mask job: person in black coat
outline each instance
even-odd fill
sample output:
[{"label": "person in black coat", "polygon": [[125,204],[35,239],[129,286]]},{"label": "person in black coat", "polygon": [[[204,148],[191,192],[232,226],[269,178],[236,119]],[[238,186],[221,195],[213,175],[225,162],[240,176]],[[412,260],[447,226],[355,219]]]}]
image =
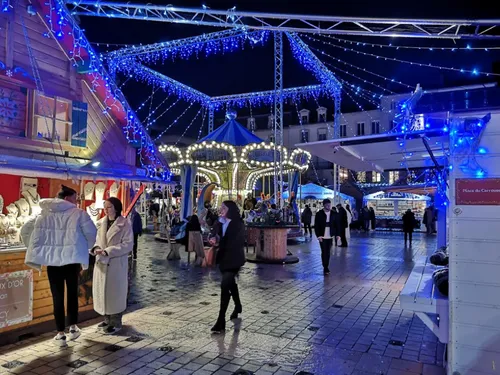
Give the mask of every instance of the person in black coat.
[{"label": "person in black coat", "polygon": [[414,213],[409,209],[408,209],[402,218],[403,224],[403,230],[404,234],[405,246],[406,246],[408,241],[408,237],[409,237],[410,247],[412,244],[412,236],[414,229],[416,220],[415,217]]},{"label": "person in black coat", "polygon": [[312,216],[312,212],[308,205],[305,205],[305,208],[301,216],[301,220],[304,226],[304,233],[307,237],[308,230],[309,232],[310,238],[312,238],[312,231],[311,226]]},{"label": "person in black coat", "polygon": [[330,274],[329,265],[332,244],[339,234],[338,221],[338,215],[331,210],[331,202],[328,198],[323,201],[323,210],[318,211],[315,218],[314,230],[320,244],[322,260],[322,264],[324,269],[324,274],[326,275]]},{"label": "person in black coat", "polygon": [[221,295],[219,315],[215,325],[210,329],[214,333],[219,333],[225,331],[226,313],[232,296],[235,308],[230,317],[231,320],[238,318],[238,314],[242,313],[242,306],[236,281],[236,277],[246,260],[244,248],[245,238],[244,225],[241,219],[238,207],[234,201],[225,201],[221,204],[219,220],[222,225],[220,226],[218,236],[209,240],[210,244],[214,247],[218,242],[218,249],[216,257],[216,261],[222,274],[221,289]]},{"label": "person in black coat", "polygon": [[143,231],[142,220],[140,214],[135,210],[137,209],[133,208],[131,214],[131,221],[133,232],[134,238],[133,255],[133,259],[137,261],[137,259],[138,237],[142,235]]},{"label": "person in black coat", "polygon": [[347,239],[346,236],[346,229],[347,229],[349,225],[348,221],[348,217],[346,209],[341,205],[343,204],[338,204],[337,207],[338,212],[339,230],[339,235],[341,240],[341,244],[340,247],[347,247],[348,245]]}]

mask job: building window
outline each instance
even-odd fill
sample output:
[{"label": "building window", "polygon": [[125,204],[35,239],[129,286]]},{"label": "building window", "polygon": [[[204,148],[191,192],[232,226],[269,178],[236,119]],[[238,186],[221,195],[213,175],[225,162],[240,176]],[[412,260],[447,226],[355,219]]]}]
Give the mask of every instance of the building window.
[{"label": "building window", "polygon": [[381,173],[377,172],[372,172],[372,183],[380,183],[382,178],[381,175]]},{"label": "building window", "polygon": [[347,125],[340,125],[340,137],[347,137]]},{"label": "building window", "polygon": [[380,121],[372,121],[372,134],[380,134]]},{"label": "building window", "polygon": [[357,172],[356,178],[357,180],[357,182],[362,183],[366,183],[366,172]]},{"label": "building window", "polygon": [[348,180],[348,170],[344,168],[339,168],[339,179],[340,183],[342,183]]},{"label": "building window", "polygon": [[318,117],[318,122],[327,122],[327,112],[326,108],[322,107],[321,107],[317,109]]},{"label": "building window", "polygon": [[357,135],[360,136],[364,136],[365,134],[365,123],[363,122],[358,122],[357,125]]},{"label": "building window", "polygon": [[302,124],[308,124],[309,120],[309,116],[307,115],[303,115],[302,114],[301,119]]},{"label": "building window", "polygon": [[71,131],[72,123],[71,119],[72,111],[72,101],[56,97],[48,97],[35,92],[34,119],[34,124],[36,136],[40,138],[45,138],[52,141],[69,142],[71,141]]},{"label": "building window", "polygon": [[400,175],[399,176],[399,171],[390,171],[389,174],[389,183],[392,184],[396,183],[399,179]]},{"label": "building window", "polygon": [[275,140],[274,135],[270,135],[269,138],[269,142],[275,143],[274,142]]},{"label": "building window", "polygon": [[327,129],[321,128],[323,129],[318,129],[318,141],[323,141],[327,139]]},{"label": "building window", "polygon": [[309,142],[309,131],[307,130],[301,130],[301,143],[305,143]]}]

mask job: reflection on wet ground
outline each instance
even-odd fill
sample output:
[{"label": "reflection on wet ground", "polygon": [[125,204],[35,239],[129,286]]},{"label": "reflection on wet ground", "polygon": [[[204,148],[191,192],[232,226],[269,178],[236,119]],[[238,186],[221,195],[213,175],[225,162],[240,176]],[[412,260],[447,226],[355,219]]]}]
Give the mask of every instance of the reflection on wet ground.
[{"label": "reflection on wet ground", "polygon": [[404,248],[401,234],[376,233],[372,234],[353,234],[349,248],[332,248],[330,276],[323,277],[318,241],[289,246],[289,250],[300,258],[300,263],[289,265],[266,265],[246,264],[239,277],[243,311],[242,318],[230,323],[224,336],[212,336],[209,331],[217,316],[219,299],[219,274],[216,270],[195,268],[188,265],[185,252],[181,261],[171,262],[166,260],[168,245],[155,242],[151,236],[143,236],[140,241],[139,260],[133,264],[133,275],[128,312],[124,317],[125,328],[116,336],[104,336],[96,331],[97,320],[82,325],[84,334],[66,349],[55,348],[50,341],[52,334],[28,340],[16,345],[0,347],[0,373],[51,374],[79,373],[84,374],[259,374],[322,374],[326,375],[347,374],[444,374],[442,363],[444,347],[413,313],[399,310],[398,296],[413,266],[412,257],[434,251],[435,239],[416,234],[413,249]]}]

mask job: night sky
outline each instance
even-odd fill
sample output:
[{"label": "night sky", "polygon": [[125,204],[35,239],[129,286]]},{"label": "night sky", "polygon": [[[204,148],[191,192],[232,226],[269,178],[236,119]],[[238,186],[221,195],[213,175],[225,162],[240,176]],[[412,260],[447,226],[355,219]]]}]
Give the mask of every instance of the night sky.
[{"label": "night sky", "polygon": [[[235,6],[240,10],[287,13],[369,17],[406,18],[500,18],[500,13],[485,1],[421,1],[415,2],[375,1],[310,1],[292,2],[283,0],[277,1],[210,1],[203,4],[199,1],[183,0],[171,4],[184,7],[198,7],[205,4],[214,9],[228,9]],[[264,45],[223,55],[178,60],[151,67],[177,80],[212,96],[273,89],[274,63],[272,38]],[[500,45],[500,41],[450,41],[375,37],[371,38],[338,36],[339,38],[371,43],[431,47],[436,49],[409,50],[350,45],[346,46],[363,52],[428,64],[500,73],[500,51],[491,48]],[[121,48],[113,44],[148,44],[218,31],[214,28],[154,22],[110,19],[106,18],[81,17],[81,24],[91,42],[101,44],[94,47],[100,52]],[[402,81],[412,86],[420,83],[424,89],[490,82],[499,82],[498,77],[477,75],[426,68],[364,56],[304,39],[310,46],[321,50],[347,63],[353,64],[389,78]],[[288,41],[284,38],[285,53],[284,72],[284,87],[290,87],[317,83],[312,74],[304,70],[294,59],[288,46]],[[321,58],[326,62],[395,92],[409,92],[408,88],[347,67],[341,63],[327,58]],[[134,110],[151,94],[151,87],[129,80],[122,88]],[[169,125],[189,104],[182,102],[160,119],[151,131],[153,136]],[[182,134],[200,108],[195,104],[167,134]],[[333,72],[341,79],[379,94],[383,93],[382,89],[363,82],[359,79],[332,68]],[[488,51],[481,50],[445,51],[435,50],[440,47],[489,47]],[[350,98],[343,96],[342,112],[356,111],[356,106]],[[196,137],[201,124],[201,115],[192,125],[185,135]],[[153,108],[165,99],[165,94],[159,93],[153,97]],[[355,98],[366,109],[374,109],[373,105],[360,97]],[[301,103],[300,107],[308,107],[313,110],[316,105],[314,101],[310,103]],[[147,105],[145,110],[138,112],[139,118],[144,119],[148,113]],[[269,108],[254,109],[253,113],[269,113]],[[319,39],[337,44],[343,43],[319,36]],[[248,110],[239,110],[239,116],[248,116]],[[164,104],[165,108],[175,100],[171,98]],[[332,106],[331,101],[322,101],[322,105]],[[223,115],[222,111],[217,117],[221,123]],[[287,109],[295,111],[294,106]]]}]

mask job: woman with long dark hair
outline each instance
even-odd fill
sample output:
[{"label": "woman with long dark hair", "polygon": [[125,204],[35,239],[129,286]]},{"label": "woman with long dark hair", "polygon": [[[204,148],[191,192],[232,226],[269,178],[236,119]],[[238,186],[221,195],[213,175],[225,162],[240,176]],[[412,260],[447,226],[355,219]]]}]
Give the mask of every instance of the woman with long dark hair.
[{"label": "woman with long dark hair", "polygon": [[128,256],[133,250],[133,230],[129,220],[122,216],[123,207],[121,201],[113,196],[105,201],[104,208],[106,216],[97,223],[98,229],[96,243],[90,252],[96,259],[93,277],[93,298],[94,310],[105,318],[98,326],[105,334],[114,334],[122,328],[122,316],[127,306],[128,282]]},{"label": "woman with long dark hair", "polygon": [[241,268],[245,263],[244,240],[244,225],[241,219],[239,210],[235,202],[231,201],[225,201],[221,204],[219,220],[221,223],[218,234],[215,238],[210,239],[211,245],[219,244],[216,261],[222,274],[220,308],[219,315],[216,323],[211,330],[214,333],[222,333],[225,329],[226,313],[232,296],[235,308],[230,317],[231,320],[238,318],[238,314],[242,313],[242,305],[240,300],[238,287],[235,279]]}]

